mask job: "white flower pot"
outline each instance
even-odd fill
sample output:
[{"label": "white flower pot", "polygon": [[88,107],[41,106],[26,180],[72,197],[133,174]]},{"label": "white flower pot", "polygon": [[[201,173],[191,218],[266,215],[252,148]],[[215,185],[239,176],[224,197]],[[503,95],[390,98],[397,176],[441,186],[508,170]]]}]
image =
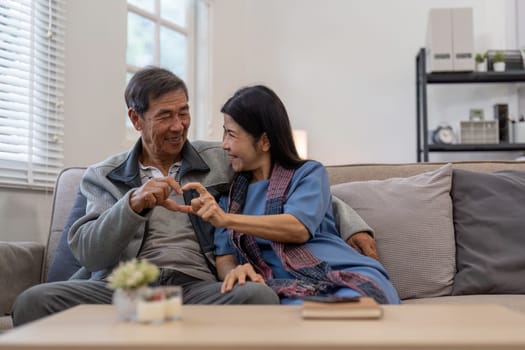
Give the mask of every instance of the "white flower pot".
[{"label": "white flower pot", "polygon": [[113,298],[112,302],[117,312],[119,319],[126,321],[132,321],[136,320],[137,316],[137,304],[140,299],[147,291],[147,287],[142,287],[135,289],[125,289],[119,288],[115,290],[113,294]]},{"label": "white flower pot", "polygon": [[493,65],[493,70],[496,72],[501,72],[505,71],[505,62],[494,62]]},{"label": "white flower pot", "polygon": [[477,62],[476,65],[476,71],[479,72],[486,72],[487,70],[487,61],[485,60],[482,62]]}]

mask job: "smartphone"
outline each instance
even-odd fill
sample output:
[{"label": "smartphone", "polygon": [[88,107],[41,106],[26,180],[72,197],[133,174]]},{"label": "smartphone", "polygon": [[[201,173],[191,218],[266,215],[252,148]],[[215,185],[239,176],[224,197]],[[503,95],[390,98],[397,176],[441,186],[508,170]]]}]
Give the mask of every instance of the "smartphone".
[{"label": "smartphone", "polygon": [[326,303],[336,303],[351,302],[355,302],[359,301],[360,297],[358,296],[350,297],[331,295],[313,295],[309,296],[302,296],[301,299],[307,301],[312,301]]}]

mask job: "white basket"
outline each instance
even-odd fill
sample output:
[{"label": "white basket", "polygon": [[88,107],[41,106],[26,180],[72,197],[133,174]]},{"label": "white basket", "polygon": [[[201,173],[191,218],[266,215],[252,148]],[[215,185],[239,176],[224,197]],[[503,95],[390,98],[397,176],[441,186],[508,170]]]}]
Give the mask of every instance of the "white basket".
[{"label": "white basket", "polygon": [[495,144],[499,143],[499,128],[497,119],[492,121],[460,121],[460,142],[463,144]]}]

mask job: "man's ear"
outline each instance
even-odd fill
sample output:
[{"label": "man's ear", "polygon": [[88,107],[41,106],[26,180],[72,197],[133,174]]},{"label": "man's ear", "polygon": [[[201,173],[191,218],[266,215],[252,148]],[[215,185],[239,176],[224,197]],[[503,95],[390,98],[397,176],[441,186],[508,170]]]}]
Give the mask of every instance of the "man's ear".
[{"label": "man's ear", "polygon": [[128,108],[128,116],[131,122],[135,129],[135,130],[140,131],[142,130],[142,119],[138,113],[132,108]]}]

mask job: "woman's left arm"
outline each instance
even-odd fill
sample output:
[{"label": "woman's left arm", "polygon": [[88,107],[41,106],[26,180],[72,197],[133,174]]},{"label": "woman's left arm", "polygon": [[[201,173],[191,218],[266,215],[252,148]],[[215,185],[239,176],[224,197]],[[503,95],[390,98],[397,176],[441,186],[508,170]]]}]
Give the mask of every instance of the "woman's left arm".
[{"label": "woman's left arm", "polygon": [[262,238],[283,243],[303,243],[309,240],[310,235],[306,227],[297,218],[290,214],[264,215],[250,215],[226,213],[201,183],[187,183],[182,190],[194,189],[200,193],[200,196],[191,200],[191,205],[185,207],[185,211],[199,216],[204,220],[209,222],[216,227],[223,227],[249,234]]},{"label": "woman's left arm", "polygon": [[324,217],[327,207],[331,206],[329,186],[326,171],[319,162],[308,162],[297,170],[289,189],[287,201],[284,206],[284,214],[262,215],[253,215],[226,213],[200,183],[187,183],[181,190],[195,189],[201,196],[192,200],[188,212],[198,215],[204,220],[209,222],[216,227],[224,227],[239,232],[247,233],[260,238],[282,243],[302,244],[308,241]]},{"label": "woman's left arm", "polygon": [[[226,227],[235,231],[249,234],[272,241],[284,243],[294,243],[299,244],[307,242],[310,238],[310,234],[305,226],[294,216],[290,214],[262,215],[263,216],[225,213],[225,221],[218,227]],[[210,220],[213,225],[215,224]]]}]

